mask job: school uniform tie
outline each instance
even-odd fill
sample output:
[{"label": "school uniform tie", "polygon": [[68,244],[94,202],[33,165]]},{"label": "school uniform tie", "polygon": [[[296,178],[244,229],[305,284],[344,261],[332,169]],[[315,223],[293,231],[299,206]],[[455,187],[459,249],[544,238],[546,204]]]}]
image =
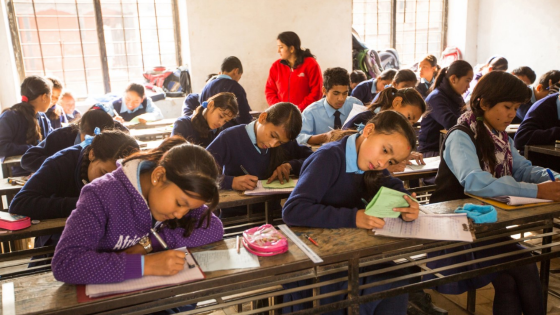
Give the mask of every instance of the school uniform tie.
[{"label": "school uniform tie", "polygon": [[341,114],[338,110],[334,112],[334,129],[341,129],[342,127],[342,123],[340,118],[340,114]]}]

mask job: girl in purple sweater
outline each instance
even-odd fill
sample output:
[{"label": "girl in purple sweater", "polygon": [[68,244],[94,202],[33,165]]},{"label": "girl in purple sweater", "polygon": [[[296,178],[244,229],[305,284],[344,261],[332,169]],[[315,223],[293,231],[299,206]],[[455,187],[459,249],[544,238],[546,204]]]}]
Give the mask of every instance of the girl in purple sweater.
[{"label": "girl in purple sweater", "polygon": [[[115,171],[95,180],[83,188],[75,210],[71,213],[52,260],[52,270],[56,279],[67,283],[80,284],[114,283],[149,275],[175,275],[184,268],[185,253],[171,249],[183,247],[197,247],[223,239],[223,224],[212,212],[219,200],[218,185],[219,172],[213,157],[201,147],[187,143],[182,137],[174,136],[163,142],[157,149],[132,155],[123,161],[122,166]],[[171,250],[165,250],[149,230],[155,228]]]}]

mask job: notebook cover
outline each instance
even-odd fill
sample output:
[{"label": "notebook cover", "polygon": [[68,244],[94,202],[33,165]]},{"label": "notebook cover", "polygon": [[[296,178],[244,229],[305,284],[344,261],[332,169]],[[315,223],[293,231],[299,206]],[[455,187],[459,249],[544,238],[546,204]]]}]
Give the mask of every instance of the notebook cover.
[{"label": "notebook cover", "polygon": [[507,211],[533,207],[540,206],[544,206],[549,205],[556,204],[560,203],[560,202],[554,202],[538,203],[522,205],[516,206],[508,205],[504,203],[491,199],[477,196],[466,193],[465,194],[470,197],[491,205]]}]

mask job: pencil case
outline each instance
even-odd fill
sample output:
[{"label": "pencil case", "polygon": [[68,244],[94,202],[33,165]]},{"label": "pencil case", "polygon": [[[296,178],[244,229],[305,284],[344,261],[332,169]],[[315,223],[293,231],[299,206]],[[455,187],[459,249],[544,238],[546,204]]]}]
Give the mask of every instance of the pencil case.
[{"label": "pencil case", "polygon": [[252,228],[244,231],[243,234],[243,246],[250,252],[258,256],[271,256],[285,253],[288,249],[288,242],[285,236],[277,230],[270,224],[266,224],[259,227]]},{"label": "pencil case", "polygon": [[18,230],[26,228],[30,226],[31,225],[31,221],[29,217],[18,215],[12,214],[5,212],[0,212],[0,227],[1,229],[12,230]]}]

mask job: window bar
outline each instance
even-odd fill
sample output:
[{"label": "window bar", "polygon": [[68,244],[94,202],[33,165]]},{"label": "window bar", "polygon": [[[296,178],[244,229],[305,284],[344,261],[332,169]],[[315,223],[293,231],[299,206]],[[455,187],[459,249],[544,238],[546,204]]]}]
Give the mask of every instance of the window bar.
[{"label": "window bar", "polygon": [[366,29],[367,19],[366,21],[367,16],[368,2],[364,1],[363,4],[363,30],[362,35],[363,33],[363,37],[362,39],[365,44],[366,41]]},{"label": "window bar", "polygon": [[397,49],[396,48],[396,32],[397,34],[396,27],[397,5],[397,0],[392,0],[391,5],[391,40],[390,44],[391,48]]},{"label": "window bar", "polygon": [[127,43],[125,29],[124,10],[122,0],[120,1],[121,7],[121,11],[122,29],[123,33],[124,45],[123,44],[125,55],[126,63],[126,67],[127,71],[128,81],[130,81],[129,65],[128,60]]},{"label": "window bar", "polygon": [[95,12],[98,41],[100,53],[100,58],[103,76],[104,87],[105,93],[109,93],[111,90],[110,77],[109,73],[106,46],[103,27],[103,20],[100,0],[94,0],[94,6]]},{"label": "window bar", "polygon": [[77,1],[78,0],[75,0],[76,16],[76,17],[78,24],[80,43],[80,45],[82,53],[82,58],[83,66],[84,78],[86,87],[86,91],[89,95],[89,87],[87,74],[86,67],[85,54],[83,40],[82,33],[81,28],[82,30],[80,18],[78,13],[79,11],[79,7]]},{"label": "window bar", "polygon": [[[64,64],[64,53],[62,37],[60,24],[59,21],[58,15],[57,14],[56,20],[58,33],[59,35],[59,43],[61,54],[60,53],[61,58],[62,78],[62,80],[66,86],[66,74]],[[56,1],[54,4],[56,12],[58,12],[58,9]]]},{"label": "window bar", "polygon": [[142,67],[143,71],[146,71],[144,60],[144,54],[142,36],[142,31],[141,27],[140,14],[139,3],[140,2],[136,1],[137,7],[138,26],[138,27],[140,42],[140,53],[141,51],[140,57],[142,63]]},{"label": "window bar", "polygon": [[413,62],[417,61],[416,60],[416,47],[417,37],[418,19],[418,0],[415,0],[414,5],[414,47]]},{"label": "window bar", "polygon": [[19,76],[20,83],[24,81],[25,75],[22,47],[18,29],[19,27],[17,23],[17,18],[15,12],[13,1],[7,0],[7,13],[9,21],[11,37],[14,48],[14,53],[16,64],[16,66]]},{"label": "window bar", "polygon": [[379,51],[379,0],[377,0],[376,3],[376,24],[377,22],[376,29],[376,45],[375,50]]},{"label": "window bar", "polygon": [[175,40],[176,54],[176,61],[178,66],[182,66],[181,43],[181,32],[180,27],[179,14],[178,1],[176,0],[172,0],[173,19]]},{"label": "window bar", "polygon": [[39,47],[40,49],[41,59],[43,70],[43,75],[47,74],[46,73],[45,69],[43,53],[41,41],[41,37],[39,32],[37,18],[35,6],[35,1],[33,0],[32,3],[34,18],[36,25],[37,35]]},{"label": "window bar", "polygon": [[159,34],[159,29],[157,13],[157,7],[155,1],[155,0],[154,1],[154,14],[156,22],[156,27],[157,39],[158,49],[159,55],[160,65],[164,65],[162,64],[161,53],[161,48]]},{"label": "window bar", "polygon": [[442,22],[441,39],[440,41],[441,45],[440,50],[442,51],[446,48],[447,44],[447,39],[448,19],[448,0],[443,0],[442,6]]}]

